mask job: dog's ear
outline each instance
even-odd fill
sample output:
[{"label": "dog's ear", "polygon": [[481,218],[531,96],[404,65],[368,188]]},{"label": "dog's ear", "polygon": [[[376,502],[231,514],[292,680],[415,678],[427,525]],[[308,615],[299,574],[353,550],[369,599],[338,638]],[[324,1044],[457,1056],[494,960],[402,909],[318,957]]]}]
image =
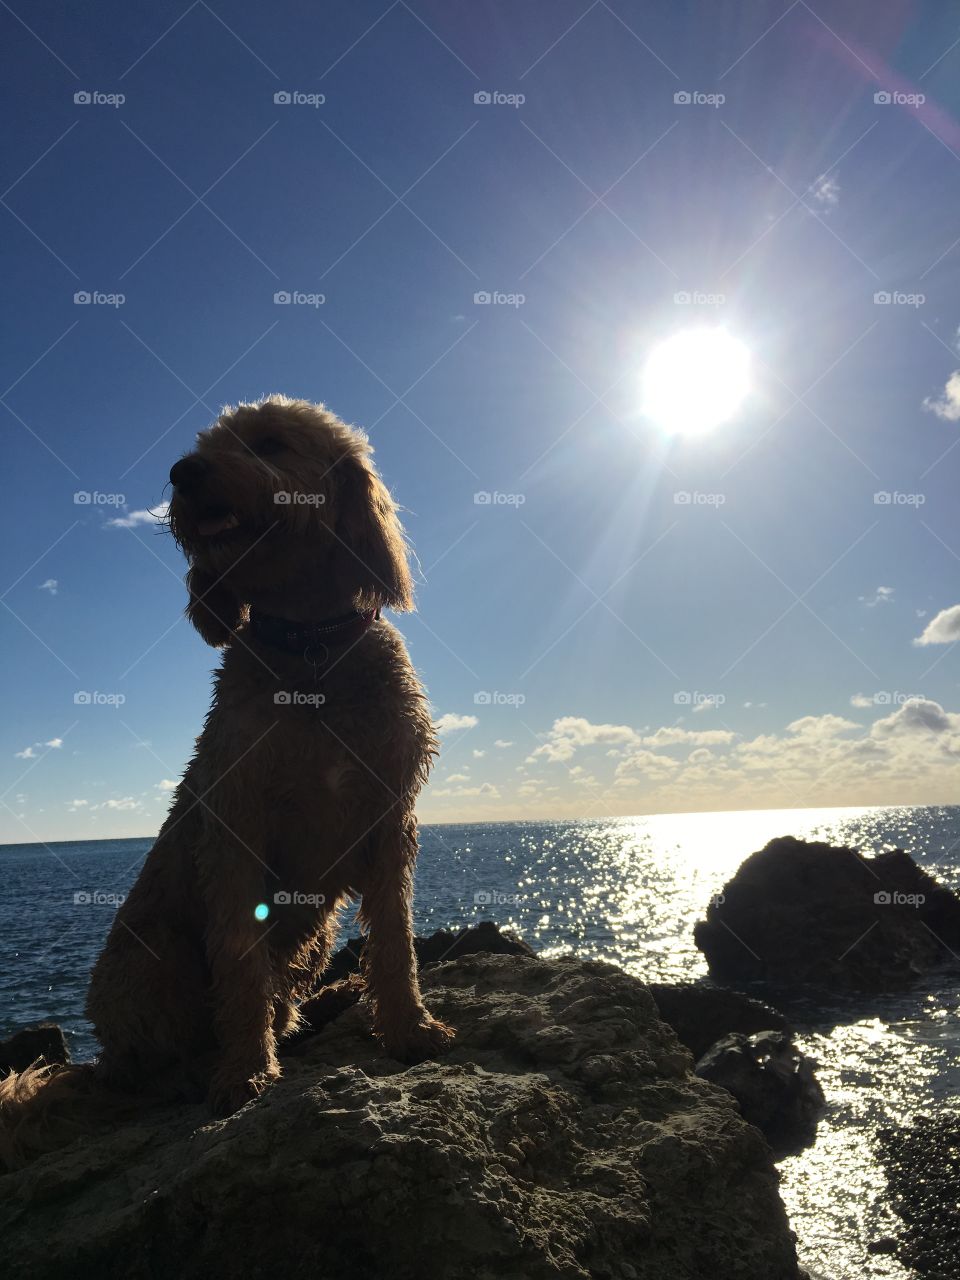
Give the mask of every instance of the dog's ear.
[{"label": "dog's ear", "polygon": [[335,468],[337,517],[334,531],[337,541],[333,557],[337,591],[354,600],[358,607],[368,609],[387,607],[400,611],[414,609],[413,590],[408,560],[408,551],[394,501],[386,487],[365,458],[350,456],[343,459]]},{"label": "dog's ear", "polygon": [[189,599],[185,612],[188,619],[207,643],[214,647],[222,647],[230,640],[232,632],[243,621],[244,609],[234,593],[224,584],[208,572],[192,566],[186,576]]}]

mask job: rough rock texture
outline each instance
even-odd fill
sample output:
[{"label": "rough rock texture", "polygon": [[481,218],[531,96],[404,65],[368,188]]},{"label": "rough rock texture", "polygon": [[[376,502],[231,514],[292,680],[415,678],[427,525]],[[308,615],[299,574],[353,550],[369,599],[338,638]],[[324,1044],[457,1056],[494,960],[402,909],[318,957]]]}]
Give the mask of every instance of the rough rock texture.
[{"label": "rough rock texture", "polygon": [[960,949],[960,899],[924,872],[903,850],[893,850],[868,859],[855,850],[781,837],[747,859],[695,928],[695,940],[707,958],[711,975],[721,980],[763,980],[785,985],[803,982],[848,990],[881,991],[906,985],[933,968],[953,962]]},{"label": "rough rock texture", "polygon": [[690,1049],[696,1060],[720,1039],[733,1033],[749,1034],[769,1030],[789,1032],[790,1028],[784,1015],[767,1004],[734,990],[692,983],[688,984],[650,984],[648,988],[656,1003],[662,1020],[671,1026],[682,1043]]},{"label": "rough rock texture", "polygon": [[911,1124],[901,1128],[882,1130],[878,1136],[879,1155],[886,1168],[894,1207],[904,1221],[905,1231],[901,1239],[878,1242],[885,1252],[895,1252],[902,1263],[927,1280],[956,1280],[960,1273],[960,1113],[942,1113],[935,1116],[917,1116]]},{"label": "rough rock texture", "polygon": [[825,1103],[824,1095],[814,1073],[813,1064],[796,1047],[788,1034],[777,1031],[765,1031],[751,1036],[736,1034],[725,1037],[712,1046],[696,1065],[696,1074],[728,1090],[736,1098],[744,1117],[763,1132],[777,1157],[796,1153],[815,1141],[817,1124]]},{"label": "rough rock texture", "polygon": [[285,1065],[285,1078],[228,1120],[212,1122],[199,1108],[164,1109],[38,1160],[21,1172],[0,1179],[0,1272],[40,1280],[160,1280],[315,1276],[328,1280],[588,1280],[793,1280],[799,1274],[770,1155],[759,1133],[742,1120],[730,1095],[693,1075],[691,1057],[661,1020],[644,985],[610,965],[578,960],[475,955],[433,967],[422,976],[430,1010],[460,1030],[449,1058],[407,1069],[381,1056],[369,1036],[363,1004],[350,1008]]},{"label": "rough rock texture", "polygon": [[62,1030],[56,1023],[44,1022],[20,1030],[0,1042],[0,1076],[12,1071],[23,1071],[41,1056],[48,1064],[66,1063],[70,1061],[70,1053]]},{"label": "rough rock texture", "polygon": [[[493,921],[482,921],[476,925],[463,928],[456,933],[450,930],[439,930],[427,937],[415,937],[414,944],[419,966],[457,959],[464,955],[480,953],[519,955],[535,958],[537,953],[524,941],[509,931],[501,930]],[[324,975],[324,983],[331,983],[358,972],[365,941],[361,936],[349,939],[333,956]]]}]

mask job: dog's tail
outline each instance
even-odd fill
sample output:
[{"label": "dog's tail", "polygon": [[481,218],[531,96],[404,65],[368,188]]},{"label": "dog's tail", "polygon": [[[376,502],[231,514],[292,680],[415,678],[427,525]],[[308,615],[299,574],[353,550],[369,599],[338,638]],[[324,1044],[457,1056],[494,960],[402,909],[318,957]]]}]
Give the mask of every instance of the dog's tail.
[{"label": "dog's tail", "polygon": [[[77,1138],[98,1128],[107,1115],[117,1119],[119,1095],[108,1089],[97,1079],[94,1063],[48,1065],[40,1058],[20,1073],[13,1071],[0,1081],[0,1171],[11,1171],[21,1168],[39,1155],[61,1149]],[[125,1096],[128,1105],[132,1100]]]}]

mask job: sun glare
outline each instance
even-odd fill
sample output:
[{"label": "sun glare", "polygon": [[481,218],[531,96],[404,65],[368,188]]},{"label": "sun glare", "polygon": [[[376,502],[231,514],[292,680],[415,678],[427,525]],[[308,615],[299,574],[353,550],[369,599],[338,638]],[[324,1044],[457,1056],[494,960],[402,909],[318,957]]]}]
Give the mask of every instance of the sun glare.
[{"label": "sun glare", "polygon": [[649,357],[643,373],[643,413],[667,433],[694,436],[708,432],[734,416],[750,390],[750,354],[744,343],[720,328],[698,328],[678,332],[655,347]]}]

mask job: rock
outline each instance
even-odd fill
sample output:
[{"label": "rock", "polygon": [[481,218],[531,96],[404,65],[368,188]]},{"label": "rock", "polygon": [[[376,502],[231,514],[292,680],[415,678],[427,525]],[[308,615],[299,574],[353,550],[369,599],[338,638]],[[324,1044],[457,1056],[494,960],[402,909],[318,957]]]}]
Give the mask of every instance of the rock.
[{"label": "rock", "polygon": [[762,1131],[777,1158],[795,1153],[812,1144],[825,1100],[811,1063],[794,1045],[789,1035],[781,1031],[764,1031],[754,1035],[733,1034],[718,1041],[697,1063],[696,1074],[728,1090],[736,1098],[744,1118]]},{"label": "rock", "polygon": [[286,1064],[284,1078],[229,1119],[214,1122],[197,1106],[145,1111],[138,1121],[101,1131],[0,1180],[0,1273],[40,1280],[155,1280],[322,1276],[324,1280],[672,1280],[798,1280],[794,1243],[778,1193],[778,1178],[762,1136],[741,1118],[730,1095],[692,1074],[691,1062],[640,982],[610,965],[572,958],[536,961],[522,956],[473,955],[433,966],[421,976],[430,1011],[459,1029],[449,1057],[408,1068],[383,1057],[369,1035],[364,1004],[351,1007]]},{"label": "rock", "polygon": [[48,1064],[69,1063],[70,1055],[62,1029],[56,1023],[44,1022],[20,1030],[0,1042],[0,1076],[12,1071],[23,1071],[41,1056]]},{"label": "rock", "polygon": [[[415,937],[414,944],[419,966],[456,959],[464,955],[480,953],[519,955],[536,958],[536,952],[524,941],[509,931],[502,931],[493,921],[483,921],[474,926],[466,927],[455,933],[450,930],[440,930],[427,937]],[[324,983],[332,983],[359,971],[364,942],[362,937],[350,938],[341,949],[335,953],[323,977]]]},{"label": "rock", "polygon": [[747,859],[709,907],[706,919],[695,926],[695,940],[707,959],[712,977],[729,981],[762,980],[783,985],[810,983],[834,989],[878,992],[904,986],[934,968],[953,962],[960,947],[960,898],[936,882],[900,849],[867,858],[856,850],[781,837]]},{"label": "rock", "polygon": [[893,1207],[907,1228],[902,1239],[896,1242],[896,1253],[899,1260],[917,1275],[935,1280],[953,1280],[960,1275],[960,1113],[944,1112],[933,1116],[916,1116],[911,1124],[879,1131],[877,1143],[879,1156],[886,1169]]},{"label": "rock", "polygon": [[648,988],[656,1003],[662,1020],[672,1027],[682,1043],[690,1049],[695,1059],[699,1059],[718,1040],[735,1032],[747,1034],[767,1030],[790,1031],[787,1019],[779,1011],[738,991],[699,984],[650,984]]}]

